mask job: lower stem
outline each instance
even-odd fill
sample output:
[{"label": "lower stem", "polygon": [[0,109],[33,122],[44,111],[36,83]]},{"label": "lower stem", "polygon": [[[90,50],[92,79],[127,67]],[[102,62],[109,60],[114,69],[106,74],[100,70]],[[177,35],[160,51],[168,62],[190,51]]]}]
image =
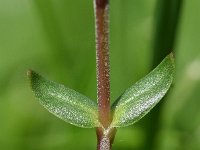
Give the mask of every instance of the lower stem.
[{"label": "lower stem", "polygon": [[116,132],[116,128],[114,128],[110,129],[105,132],[105,130],[101,128],[97,128],[96,130],[97,138],[97,150],[111,150],[113,141],[114,141],[115,136]]}]

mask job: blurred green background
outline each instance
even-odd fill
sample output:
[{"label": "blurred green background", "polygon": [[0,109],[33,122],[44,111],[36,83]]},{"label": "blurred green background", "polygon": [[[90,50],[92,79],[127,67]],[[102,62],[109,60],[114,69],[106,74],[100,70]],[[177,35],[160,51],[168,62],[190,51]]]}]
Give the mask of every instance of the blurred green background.
[{"label": "blurred green background", "polygon": [[[58,119],[46,111],[38,102],[34,97],[29,87],[26,75],[26,70],[30,68],[57,82],[61,83],[82,93],[96,101],[95,45],[93,5],[93,0],[0,0],[0,150],[94,150],[96,147],[96,137],[94,129],[81,129],[70,125]],[[167,96],[146,116],[139,122],[132,126],[119,129],[113,147],[114,150],[200,150],[200,29],[199,8],[200,4],[199,0],[186,1],[180,0],[110,0],[110,37],[111,71],[111,97],[113,102],[123,91],[145,75],[166,55],[173,50],[176,57],[176,78],[173,86]]]}]

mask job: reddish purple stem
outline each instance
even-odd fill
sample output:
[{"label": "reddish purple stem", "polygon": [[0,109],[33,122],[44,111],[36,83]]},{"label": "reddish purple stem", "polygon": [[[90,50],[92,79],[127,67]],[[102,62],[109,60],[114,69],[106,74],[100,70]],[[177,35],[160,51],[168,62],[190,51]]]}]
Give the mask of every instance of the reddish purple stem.
[{"label": "reddish purple stem", "polygon": [[115,129],[110,129],[109,128],[108,133],[105,134],[105,130],[108,129],[112,119],[111,117],[110,102],[110,71],[109,52],[109,0],[95,0],[95,7],[96,29],[96,53],[97,75],[97,93],[99,116],[99,120],[102,125],[103,126],[96,129],[98,143],[97,146],[97,150],[109,150],[111,149],[111,145],[113,141],[115,133]]}]

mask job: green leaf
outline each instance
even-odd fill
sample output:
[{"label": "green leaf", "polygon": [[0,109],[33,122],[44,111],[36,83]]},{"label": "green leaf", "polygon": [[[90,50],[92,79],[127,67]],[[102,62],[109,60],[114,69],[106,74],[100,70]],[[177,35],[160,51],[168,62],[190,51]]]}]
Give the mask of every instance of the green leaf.
[{"label": "green leaf", "polygon": [[166,93],[170,87],[172,83],[174,74],[175,67],[173,55],[172,53],[166,57],[155,69],[142,79],[137,82],[131,87],[124,92],[116,101],[113,105],[112,107],[113,113],[113,120],[111,124],[112,127],[121,127],[130,125],[134,123],[140,119],[150,111],[162,98]]},{"label": "green leaf", "polygon": [[31,87],[36,96],[39,100],[40,103],[50,112],[61,119],[67,122],[76,126],[83,127],[87,128],[98,127],[101,125],[98,121],[98,111],[97,104],[83,95],[71,89],[64,87],[64,86],[51,81],[47,80],[33,71],[28,71],[28,73],[27,73],[31,83]]}]

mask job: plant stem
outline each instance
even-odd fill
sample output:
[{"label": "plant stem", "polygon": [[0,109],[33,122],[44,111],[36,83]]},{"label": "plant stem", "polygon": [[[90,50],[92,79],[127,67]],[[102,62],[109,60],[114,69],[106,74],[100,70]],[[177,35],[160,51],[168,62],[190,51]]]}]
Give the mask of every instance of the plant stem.
[{"label": "plant stem", "polygon": [[100,0],[96,0],[96,54],[97,74],[98,101],[99,113],[99,117],[100,121],[104,127],[105,128],[109,127],[110,117],[110,76],[109,69],[110,71],[109,64],[109,36],[108,9],[108,0],[106,5],[106,0],[102,0],[102,4]]},{"label": "plant stem", "polygon": [[102,127],[96,129],[98,143],[97,148],[99,150],[110,150],[112,141],[114,138],[114,130],[110,130],[109,127],[111,121],[110,100],[110,72],[109,51],[109,0],[95,0],[94,3],[95,7],[96,31],[96,54],[97,76],[97,96],[98,104],[99,116],[99,120],[102,125]]}]

